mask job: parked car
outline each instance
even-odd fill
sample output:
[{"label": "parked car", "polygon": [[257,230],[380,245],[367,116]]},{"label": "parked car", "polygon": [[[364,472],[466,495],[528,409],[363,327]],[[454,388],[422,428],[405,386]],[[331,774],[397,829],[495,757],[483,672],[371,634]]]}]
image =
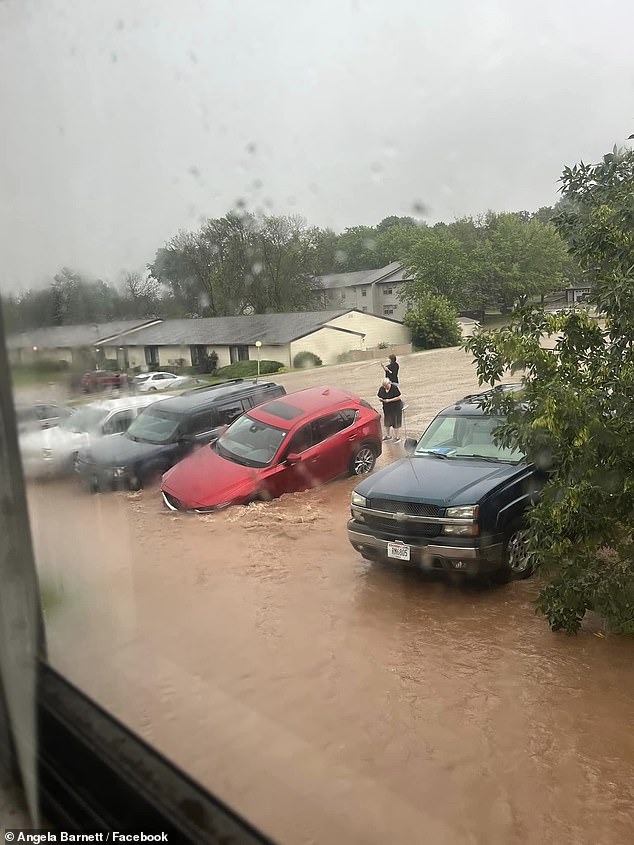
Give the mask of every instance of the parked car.
[{"label": "parked car", "polygon": [[37,403],[30,405],[20,405],[16,407],[16,416],[19,434],[29,431],[37,431],[57,426],[65,419],[71,415],[72,409],[56,403]]},{"label": "parked car", "polygon": [[[416,444],[415,440],[406,440],[408,456],[392,464],[358,485],[352,494],[348,536],[351,544],[364,558],[405,562],[423,568],[462,572],[470,576],[489,574],[501,581],[527,577],[531,572],[524,518],[526,508],[538,498],[546,477],[519,452],[496,445],[492,434],[504,419],[486,415],[481,406],[486,393],[466,397],[439,413]],[[501,389],[518,390],[518,385],[506,385]]]},{"label": "parked car", "polygon": [[134,390],[141,392],[150,392],[164,390],[176,389],[190,385],[195,381],[191,376],[180,376],[167,372],[152,372],[138,374],[132,379],[131,386]]},{"label": "parked car", "polygon": [[151,407],[138,416],[125,434],[108,442],[95,443],[80,453],[78,463],[79,472],[89,489],[94,492],[116,488],[121,486],[136,490],[156,479],[195,448],[216,439],[225,427],[246,411],[272,398],[284,395],[286,390],[276,383],[237,379],[222,384],[190,390],[172,397],[163,397],[160,405]]},{"label": "parked car", "polygon": [[161,489],[165,505],[172,510],[212,511],[233,504],[244,504],[257,499],[267,499],[317,486],[344,474],[360,475],[371,471],[381,450],[381,429],[379,415],[367,402],[343,390],[319,387],[303,390],[266,403],[239,418],[213,443],[178,464],[163,477]]},{"label": "parked car", "polygon": [[61,421],[59,426],[42,431],[35,431],[20,438],[20,444],[24,473],[28,478],[49,477],[70,473],[76,467],[79,450],[90,442],[123,432],[143,409],[165,397],[152,395],[140,397],[127,397],[111,400],[92,402],[82,406]]},{"label": "parked car", "polygon": [[97,392],[109,389],[121,388],[127,384],[127,377],[125,373],[103,370],[96,370],[85,373],[82,377],[80,383],[81,390],[86,393]]}]

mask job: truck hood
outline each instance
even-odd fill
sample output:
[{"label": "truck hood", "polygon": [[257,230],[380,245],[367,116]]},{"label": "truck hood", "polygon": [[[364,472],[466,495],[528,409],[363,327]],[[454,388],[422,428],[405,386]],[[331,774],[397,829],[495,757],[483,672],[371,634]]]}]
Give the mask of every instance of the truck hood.
[{"label": "truck hood", "polygon": [[153,444],[145,442],[135,441],[123,434],[103,438],[96,442],[92,443],[90,447],[82,456],[97,466],[109,467],[133,465],[136,461],[141,461],[154,455],[159,455],[167,449],[172,448],[174,444]]},{"label": "truck hood", "polygon": [[526,464],[493,463],[479,459],[452,458],[442,459],[428,455],[403,458],[369,477],[354,489],[367,498],[387,498],[397,500],[423,502],[445,507],[478,503],[484,496],[506,480],[526,471]]}]

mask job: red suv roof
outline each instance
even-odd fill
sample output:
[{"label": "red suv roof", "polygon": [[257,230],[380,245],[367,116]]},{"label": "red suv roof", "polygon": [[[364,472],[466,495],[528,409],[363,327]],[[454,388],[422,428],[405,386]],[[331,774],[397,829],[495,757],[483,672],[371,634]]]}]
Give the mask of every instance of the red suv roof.
[{"label": "red suv roof", "polygon": [[249,415],[261,421],[282,429],[290,429],[300,420],[317,412],[331,409],[342,404],[360,402],[359,397],[349,392],[334,387],[315,387],[291,393],[262,405],[249,411]]}]

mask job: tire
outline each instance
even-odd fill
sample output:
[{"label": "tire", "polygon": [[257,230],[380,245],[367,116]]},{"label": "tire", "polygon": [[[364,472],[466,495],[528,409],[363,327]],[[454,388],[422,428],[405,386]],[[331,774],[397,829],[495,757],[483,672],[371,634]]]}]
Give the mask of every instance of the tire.
[{"label": "tire", "polygon": [[132,492],[137,492],[141,490],[143,486],[141,479],[137,471],[133,471],[128,480],[128,489]]},{"label": "tire", "polygon": [[373,470],[376,462],[377,454],[375,447],[368,443],[364,443],[354,452],[350,460],[349,471],[351,476],[356,476],[368,474]]},{"label": "tire", "polygon": [[504,543],[503,562],[500,568],[492,576],[493,580],[499,583],[507,583],[514,580],[524,580],[532,575],[533,569],[529,554],[526,548],[528,540],[528,529],[516,524],[508,530]]},{"label": "tire", "polygon": [[153,386],[151,386],[148,391],[149,392],[156,392],[157,390],[157,388]]}]

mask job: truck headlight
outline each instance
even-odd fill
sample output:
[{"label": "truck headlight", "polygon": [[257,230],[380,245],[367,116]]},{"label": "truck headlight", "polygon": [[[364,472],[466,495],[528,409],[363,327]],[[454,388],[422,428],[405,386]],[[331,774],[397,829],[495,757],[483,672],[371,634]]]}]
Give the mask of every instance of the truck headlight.
[{"label": "truck headlight", "polygon": [[475,520],[478,515],[478,505],[464,505],[466,506],[451,507],[447,509],[445,515],[447,518],[464,519],[468,519]]},{"label": "truck headlight", "polygon": [[471,523],[448,525],[444,525],[442,531],[443,535],[456,536],[477,536],[479,532],[479,526],[475,523],[469,522]]},{"label": "truck headlight", "polygon": [[351,505],[356,506],[362,507],[366,507],[367,503],[367,498],[354,491],[353,491],[351,495]]},{"label": "truck headlight", "polygon": [[127,473],[127,467],[123,467],[119,466],[120,467],[114,467],[113,470],[113,474],[115,478],[119,478],[124,477]]}]

